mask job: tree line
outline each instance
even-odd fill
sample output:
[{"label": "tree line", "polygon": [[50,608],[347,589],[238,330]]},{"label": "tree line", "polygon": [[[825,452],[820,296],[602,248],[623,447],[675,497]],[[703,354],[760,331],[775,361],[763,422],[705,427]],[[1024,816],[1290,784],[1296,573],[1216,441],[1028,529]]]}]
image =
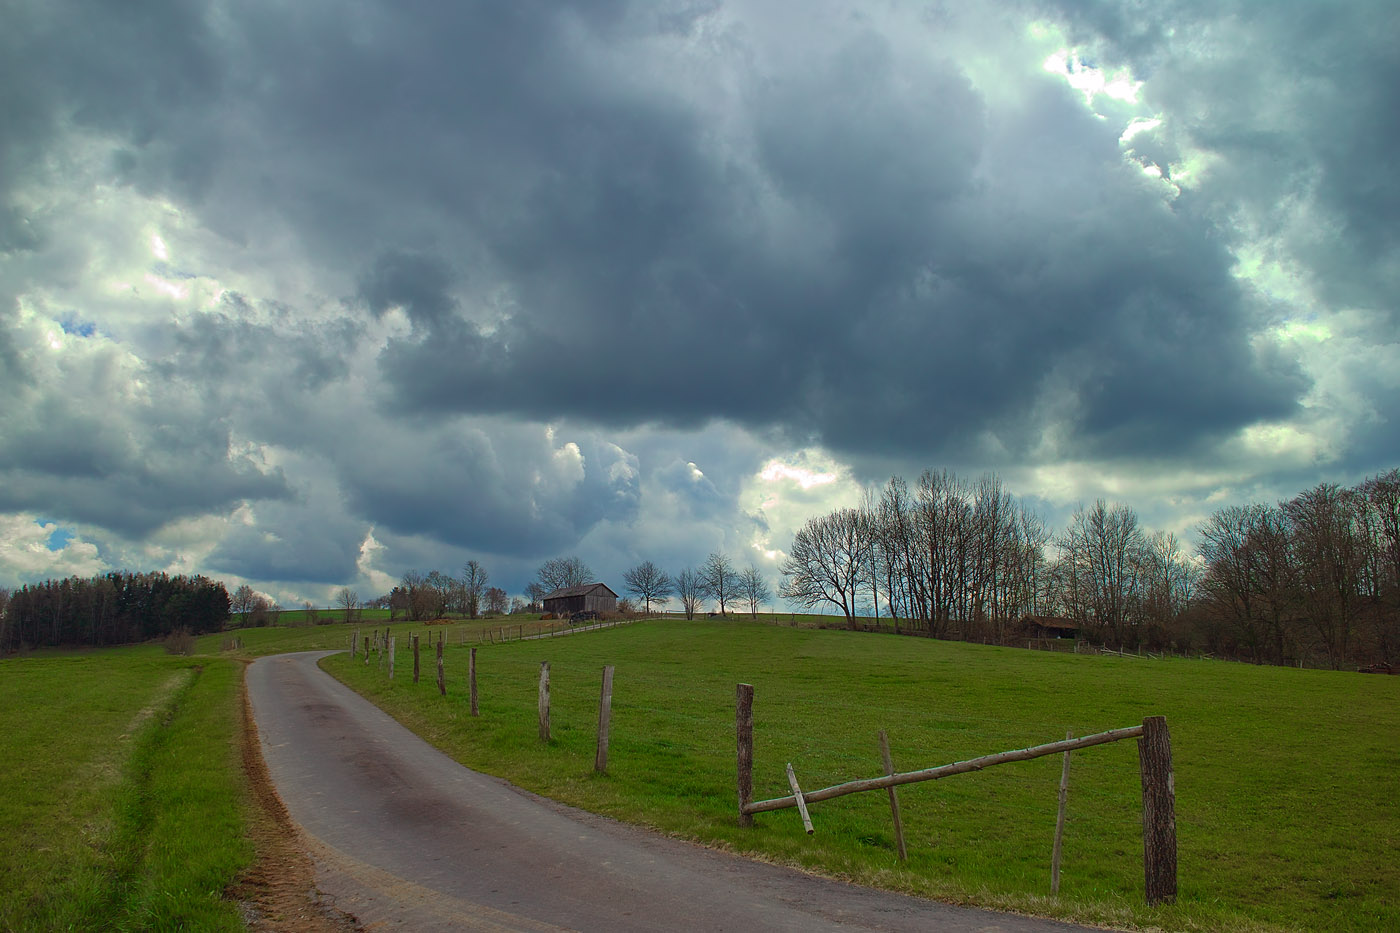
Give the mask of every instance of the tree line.
[{"label": "tree line", "polygon": [[773,598],[771,589],[758,568],[751,564],[743,570],[737,569],[727,555],[719,551],[711,553],[699,567],[684,569],[672,577],[648,559],[622,573],[624,586],[628,593],[641,602],[646,613],[651,613],[653,604],[663,606],[674,596],[678,598],[686,618],[692,620],[706,602],[713,601],[720,615],[726,615],[731,605],[741,607],[753,615]]},{"label": "tree line", "polygon": [[0,652],[14,651],[24,647],[106,646],[139,642],[185,630],[194,635],[222,630],[230,615],[230,597],[223,583],[200,576],[172,576],[162,572],[143,573],[113,572],[89,578],[73,577],[25,585],[0,598]]},{"label": "tree line", "polygon": [[898,476],[856,506],[812,518],[797,532],[783,568],[782,597],[803,608],[832,607],[854,628],[860,615],[883,616],[938,637],[977,637],[1003,643],[1025,636],[1017,621],[1028,615],[1073,619],[1085,637],[1113,647],[1198,650],[1273,664],[1316,658],[1338,668],[1349,661],[1392,660],[1400,646],[1400,471],[1393,470],[1349,489],[1326,483],[1279,504],[1222,507],[1199,526],[1196,553],[1191,554],[1173,534],[1146,530],[1130,507],[1101,500],[1075,511],[1066,528],[1055,535],[1037,513],[1008,492],[993,473],[971,482],[947,471],[925,471],[912,488]]}]

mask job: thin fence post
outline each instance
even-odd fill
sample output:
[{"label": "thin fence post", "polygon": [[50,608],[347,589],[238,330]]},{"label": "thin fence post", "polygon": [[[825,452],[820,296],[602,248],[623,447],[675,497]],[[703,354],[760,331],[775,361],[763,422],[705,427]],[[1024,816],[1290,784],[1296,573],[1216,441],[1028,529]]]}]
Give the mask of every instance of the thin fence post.
[{"label": "thin fence post", "polygon": [[595,772],[602,773],[606,772],[610,727],[610,719],[614,666],[608,664],[603,670],[599,712],[597,747],[595,758]]},{"label": "thin fence post", "polygon": [[736,693],[737,784],[739,812],[739,826],[751,828],[754,824],[753,815],[745,811],[752,798],[753,740],[753,701],[754,689],[751,684],[737,684]]},{"label": "thin fence post", "polygon": [[358,649],[359,630],[357,629],[352,633],[351,652],[352,660],[356,657]]},{"label": "thin fence post", "polygon": [[[903,832],[901,815],[895,787],[887,788],[891,808],[893,823],[896,839],[898,857],[900,861],[907,861],[907,851]],[[882,763],[888,775],[894,775],[895,771],[890,751],[886,730],[879,730],[879,741],[882,758]]]},{"label": "thin fence post", "polygon": [[418,634],[414,633],[411,637],[413,654],[413,682],[418,684],[420,677],[420,638]]},{"label": "thin fence post", "polygon": [[541,664],[538,693],[539,737],[541,741],[546,743],[550,741],[550,729],[549,708],[550,704],[549,689],[549,662],[544,660]]},{"label": "thin fence post", "polygon": [[470,706],[470,715],[474,717],[479,716],[477,681],[476,660],[477,648],[473,646],[470,650],[469,663],[469,684]]},{"label": "thin fence post", "polygon": [[789,762],[787,766],[787,774],[806,833],[810,836],[815,832],[804,797],[795,775],[793,765]]},{"label": "thin fence post", "polygon": [[1143,736],[1138,740],[1143,800],[1144,869],[1146,901],[1151,906],[1174,903],[1177,893],[1177,852],[1174,807],[1174,779],[1169,731],[1164,717],[1154,716],[1143,720]]},{"label": "thin fence post", "polygon": [[390,637],[389,642],[389,654],[388,675],[390,680],[394,678],[395,666],[396,642],[396,637]]},{"label": "thin fence post", "polygon": [[439,639],[436,646],[437,685],[441,696],[446,696],[446,688],[443,649],[443,644],[441,639]]},{"label": "thin fence post", "polygon": [[[1057,816],[1052,852],[1052,869],[1051,886],[1052,894],[1057,895],[1060,887],[1060,870],[1063,834],[1066,819],[1067,799],[1070,771],[1070,751],[1065,751],[1063,755],[1062,774],[1059,788]],[[1073,738],[1072,731],[1067,731],[1066,740]]]}]

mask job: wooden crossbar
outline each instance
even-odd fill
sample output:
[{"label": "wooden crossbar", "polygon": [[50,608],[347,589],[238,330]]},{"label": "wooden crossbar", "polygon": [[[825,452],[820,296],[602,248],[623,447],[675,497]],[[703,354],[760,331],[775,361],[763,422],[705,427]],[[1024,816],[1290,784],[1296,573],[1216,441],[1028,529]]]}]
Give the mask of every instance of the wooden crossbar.
[{"label": "wooden crossbar", "polygon": [[[991,766],[1040,757],[1142,736],[1145,727],[1138,725],[1068,740],[1064,740],[1022,749],[1003,752],[932,768],[852,781],[802,794],[804,804],[810,804],[851,794],[948,777],[953,775],[978,771]],[[789,796],[761,801],[741,802],[741,814],[745,816],[798,806],[798,796]]]}]

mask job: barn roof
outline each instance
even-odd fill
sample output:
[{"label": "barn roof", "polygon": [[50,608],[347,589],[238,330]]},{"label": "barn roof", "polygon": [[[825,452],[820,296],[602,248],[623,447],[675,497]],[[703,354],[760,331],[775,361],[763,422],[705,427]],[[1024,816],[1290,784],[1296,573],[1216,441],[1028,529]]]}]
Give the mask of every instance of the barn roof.
[{"label": "barn roof", "polygon": [[559,588],[549,593],[542,598],[546,601],[556,599],[574,597],[586,595],[601,587],[616,598],[617,594],[604,584],[596,582],[581,585]]},{"label": "barn roof", "polygon": [[1081,625],[1073,620],[1064,617],[1033,615],[1027,614],[1020,619],[1023,624],[1034,624],[1046,629],[1070,631],[1079,629]]}]

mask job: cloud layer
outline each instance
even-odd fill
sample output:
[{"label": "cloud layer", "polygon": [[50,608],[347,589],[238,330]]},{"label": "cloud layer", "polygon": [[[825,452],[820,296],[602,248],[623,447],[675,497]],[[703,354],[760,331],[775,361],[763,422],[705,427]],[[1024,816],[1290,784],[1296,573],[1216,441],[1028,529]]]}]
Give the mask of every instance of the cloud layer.
[{"label": "cloud layer", "polygon": [[[105,556],[247,578],[290,599],[479,557],[515,590],[543,558],[577,550],[606,575],[648,556],[686,564],[721,546],[770,568],[801,515],[892,471],[995,469],[1054,509],[1078,496],[1156,490],[1140,510],[1180,527],[1221,498],[1288,494],[1322,476],[1348,481],[1396,460],[1395,383],[1400,183],[1385,168],[1400,127],[1389,93],[1400,77],[1396,14],[1385,4],[1239,6],[1009,3],[975,9],[839,3],[347,4],[20,4],[0,42],[0,434],[0,512],[19,522],[56,521]],[[803,489],[773,464],[822,464],[842,480]],[[31,560],[0,562],[0,584],[46,573]],[[1364,348],[1365,372],[1341,362]]]}]

